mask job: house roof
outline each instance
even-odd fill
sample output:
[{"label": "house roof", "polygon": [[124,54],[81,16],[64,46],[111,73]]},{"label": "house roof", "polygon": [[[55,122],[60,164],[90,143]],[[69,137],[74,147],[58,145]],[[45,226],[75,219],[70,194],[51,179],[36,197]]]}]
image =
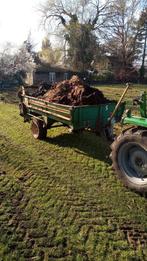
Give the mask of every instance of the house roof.
[{"label": "house roof", "polygon": [[40,64],[36,66],[35,71],[36,72],[42,73],[47,72],[63,72],[63,73],[68,71],[72,71],[67,68],[60,66],[51,66],[50,64],[44,63],[45,64]]}]

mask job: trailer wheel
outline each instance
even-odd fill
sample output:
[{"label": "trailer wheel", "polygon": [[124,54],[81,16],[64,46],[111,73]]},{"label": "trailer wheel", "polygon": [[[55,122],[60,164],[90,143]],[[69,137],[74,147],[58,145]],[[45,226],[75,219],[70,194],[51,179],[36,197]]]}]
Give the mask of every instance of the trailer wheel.
[{"label": "trailer wheel", "polygon": [[113,165],[113,168],[125,185],[130,188],[134,190],[142,193],[147,192],[147,130],[146,130],[135,128],[130,129],[130,130],[123,133],[115,140],[111,146],[112,151],[111,156],[112,161]]},{"label": "trailer wheel", "polygon": [[46,138],[47,132],[47,128],[44,122],[40,120],[36,119],[32,119],[31,128],[32,133],[34,138],[37,139],[41,139],[41,140]]}]

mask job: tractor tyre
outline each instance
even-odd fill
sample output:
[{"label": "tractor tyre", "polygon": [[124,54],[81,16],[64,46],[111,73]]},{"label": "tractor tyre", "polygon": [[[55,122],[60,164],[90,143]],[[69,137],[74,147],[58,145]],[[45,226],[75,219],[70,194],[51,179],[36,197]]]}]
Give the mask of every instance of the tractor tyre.
[{"label": "tractor tyre", "polygon": [[47,134],[47,129],[46,124],[42,121],[38,119],[34,119],[36,118],[32,119],[31,128],[32,134],[35,139],[39,139],[42,140],[46,138]]},{"label": "tractor tyre", "polygon": [[145,193],[147,192],[147,130],[142,128],[132,128],[126,131],[125,131],[120,135],[117,138],[112,144],[111,147],[112,151],[110,156],[112,160],[112,166],[115,171],[124,184],[125,185],[131,189],[132,189],[138,192]]}]

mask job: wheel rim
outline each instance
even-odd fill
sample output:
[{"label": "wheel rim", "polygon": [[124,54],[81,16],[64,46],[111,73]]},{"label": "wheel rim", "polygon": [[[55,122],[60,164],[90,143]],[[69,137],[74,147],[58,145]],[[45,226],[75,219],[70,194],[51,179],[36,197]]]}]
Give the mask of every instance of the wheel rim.
[{"label": "wheel rim", "polygon": [[134,142],[130,142],[128,143],[124,143],[119,150],[118,155],[118,162],[120,169],[125,176],[132,182],[137,184],[138,185],[142,185],[147,184],[147,149]]}]

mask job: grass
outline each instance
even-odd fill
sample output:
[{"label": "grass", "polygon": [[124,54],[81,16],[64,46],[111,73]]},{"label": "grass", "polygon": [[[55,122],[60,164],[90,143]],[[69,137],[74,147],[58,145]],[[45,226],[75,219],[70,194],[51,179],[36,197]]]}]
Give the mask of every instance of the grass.
[{"label": "grass", "polygon": [[[0,103],[0,207],[0,260],[47,260],[106,261],[126,261],[147,260],[147,202],[145,198],[125,188],[111,169],[111,163],[108,157],[110,150],[110,144],[101,138],[91,133],[75,134],[69,134],[66,128],[59,128],[48,130],[48,136],[46,141],[37,141],[32,137],[29,124],[24,124],[22,119],[19,115],[18,108],[15,104],[6,103]],[[104,87],[104,92],[108,97],[112,96],[118,98],[122,89],[118,88],[110,89],[110,87]],[[131,99],[134,94],[138,95],[140,89],[136,87],[128,96],[127,100]],[[12,94],[10,100],[13,101],[13,96]]]},{"label": "grass", "polygon": [[[114,99],[118,100],[121,96],[122,92],[123,94],[123,88],[124,90],[126,86],[124,85],[111,85],[107,86],[98,86],[98,87],[102,92],[103,90],[104,96],[105,94],[108,98],[112,99]],[[147,91],[147,85],[142,85],[132,84],[125,97],[125,99],[130,105],[131,100],[137,96],[139,96],[143,91]]]}]

